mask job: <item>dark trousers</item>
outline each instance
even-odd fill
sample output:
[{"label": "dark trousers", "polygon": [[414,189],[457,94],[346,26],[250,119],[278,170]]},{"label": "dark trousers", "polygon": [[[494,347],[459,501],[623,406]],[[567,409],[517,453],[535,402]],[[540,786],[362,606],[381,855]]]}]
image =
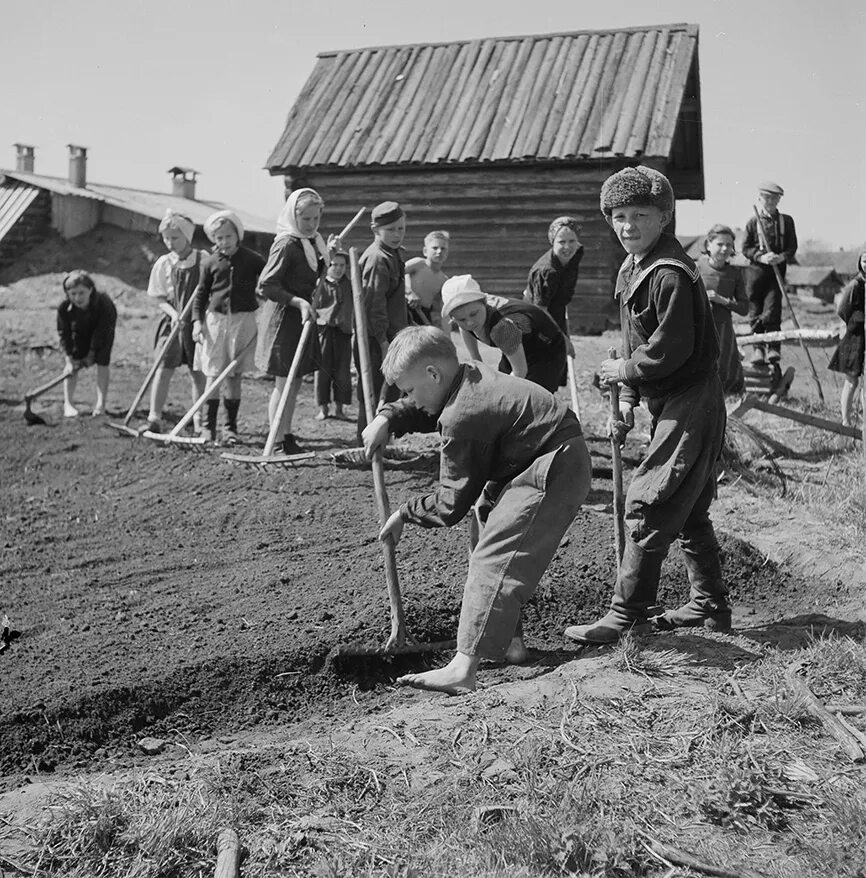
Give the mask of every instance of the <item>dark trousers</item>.
[{"label": "dark trousers", "polygon": [[[389,385],[385,392],[384,398],[382,397],[384,381],[381,368],[383,358],[381,348],[378,341],[372,337],[368,337],[368,345],[374,394],[373,409],[375,413],[380,402],[391,402],[399,398],[400,394],[399,389],[393,385]],[[358,374],[357,391],[358,404],[357,431],[356,437],[359,447],[362,443],[361,435],[367,424],[364,391],[359,353],[356,339],[354,347],[354,360]]]},{"label": "dark trousers", "polygon": [[350,367],[351,361],[351,336],[334,326],[320,326],[319,331],[320,355],[318,368],[315,374],[315,393],[318,406],[326,406],[331,402],[332,392],[334,402],[340,405],[350,405],[352,396]]},{"label": "dark trousers", "polygon": [[649,606],[655,603],[662,563],[673,540],[678,538],[685,553],[691,586],[706,596],[722,596],[725,591],[721,578],[718,545],[708,511],[715,496],[716,463],[721,452],[726,420],[723,392],[718,375],[714,374],[701,383],[661,398],[648,399],[648,406],[652,419],[652,437],[646,456],[635,472],[627,492],[625,503],[626,546],[611,607],[630,619],[642,618]]},{"label": "dark trousers", "polygon": [[[745,283],[749,301],[749,321],[753,333],[774,332],[780,330],[782,309],[782,293],[776,280],[775,273],[772,266],[750,265],[745,268]],[[772,342],[767,345],[774,359],[778,359],[782,343]],[[786,266],[783,262],[778,267],[782,278],[784,279]],[[757,350],[763,351],[763,346],[756,346]]]}]

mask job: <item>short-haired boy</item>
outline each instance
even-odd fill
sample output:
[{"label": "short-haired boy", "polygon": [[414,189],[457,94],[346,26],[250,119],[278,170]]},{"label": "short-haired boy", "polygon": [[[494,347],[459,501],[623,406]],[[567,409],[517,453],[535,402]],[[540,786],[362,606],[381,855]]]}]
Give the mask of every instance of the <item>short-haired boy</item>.
[{"label": "short-haired boy", "polygon": [[[746,222],[742,251],[749,264],[745,270],[746,289],[749,300],[749,320],[753,334],[780,330],[783,294],[779,287],[773,266],[777,267],[784,280],[787,264],[794,261],[798,243],[793,218],[778,211],[778,204],[785,191],[779,184],[772,182],[760,183],[756,205],[763,233],[758,230],[758,217],[753,214]],[[766,358],[771,364],[779,362],[781,355],[781,342],[770,342]],[[755,345],[752,365],[760,366],[765,364],[765,349],[763,345]],[[764,246],[765,238],[769,249]]]},{"label": "short-haired boy", "polygon": [[[381,372],[381,364],[389,343],[399,331],[409,325],[405,292],[405,264],[401,246],[406,230],[405,213],[397,202],[387,201],[376,206],[371,213],[371,228],[375,238],[361,256],[359,262],[369,344],[370,359],[375,395],[378,400],[384,381]],[[357,438],[360,443],[366,420],[362,381],[358,380],[358,401]],[[355,350],[356,367],[360,376],[359,354]],[[388,398],[395,399],[397,394],[390,390]]]},{"label": "short-haired boy", "polygon": [[351,285],[347,276],[349,265],[348,255],[343,251],[335,251],[325,275],[319,282],[313,294],[312,304],[316,312],[320,349],[319,365],[315,375],[315,392],[319,410],[316,418],[320,420],[328,418],[332,393],[335,406],[335,417],[344,418],[343,406],[351,404],[351,339],[353,323],[353,303]]},{"label": "short-haired boy", "polygon": [[520,661],[526,653],[518,627],[522,605],[531,597],[590,487],[590,461],[578,419],[562,402],[541,387],[478,363],[460,364],[452,341],[442,330],[432,327],[411,327],[396,335],[383,361],[384,378],[398,386],[406,398],[384,406],[364,432],[364,445],[369,456],[393,435],[438,430],[441,435],[440,483],[433,492],[409,500],[393,513],[379,534],[399,541],[405,522],[428,528],[455,525],[474,508],[482,529],[470,556],[457,637],[457,653],[446,667],[399,678],[401,684],[455,694],[474,690],[481,659]]},{"label": "short-haired boy", "polygon": [[609,431],[621,441],[634,424],[633,407],[643,398],[652,418],[651,441],[644,460],[635,471],[625,499],[626,540],[610,611],[596,623],[568,627],[566,636],[582,643],[609,643],[634,626],[644,627],[656,598],[662,563],[674,539],[680,538],[690,583],[690,600],[683,606],[654,619],[658,628],[702,626],[724,630],[730,628],[731,615],[722,578],[719,548],[708,511],[715,494],[715,468],[722,446],[726,415],[717,365],[719,345],[707,295],[697,268],[673,235],[664,231],[673,216],[674,196],[668,179],[656,170],[641,166],[622,170],[608,178],[601,188],[601,210],[628,254],[618,274],[615,296],[619,299],[623,348],[622,357],[601,363],[601,378],[607,383],[621,382],[620,421],[610,421]]},{"label": "short-haired boy", "polygon": [[[204,223],[204,230],[215,249],[202,263],[193,308],[193,338],[200,343],[200,366],[207,379],[208,386],[237,356],[239,363],[225,381],[223,399],[226,412],[226,424],[222,439],[227,445],[238,442],[238,419],[243,373],[254,369],[257,300],[255,287],[266,262],[260,255],[242,245],[244,230],[240,219],[232,211],[222,210],[211,215]],[[215,443],[219,398],[208,400],[204,438]]]},{"label": "short-haired boy", "polygon": [[80,414],[74,403],[74,396],[77,383],[77,371],[95,364],[97,368],[96,382],[97,388],[96,402],[91,412],[94,417],[104,414],[110,375],[110,356],[114,341],[117,316],[117,310],[111,298],[105,293],[98,291],[90,274],[82,270],[74,270],[63,278],[64,301],[57,308],[57,328],[61,346],[65,354],[68,375],[64,382],[64,417],[75,417]]},{"label": "short-haired boy", "polygon": [[430,325],[441,327],[442,315],[442,286],[448,278],[443,269],[449,253],[450,236],[447,231],[437,230],[429,233],[424,237],[423,257],[414,257],[406,262],[405,279],[406,295],[410,323],[417,325]]}]

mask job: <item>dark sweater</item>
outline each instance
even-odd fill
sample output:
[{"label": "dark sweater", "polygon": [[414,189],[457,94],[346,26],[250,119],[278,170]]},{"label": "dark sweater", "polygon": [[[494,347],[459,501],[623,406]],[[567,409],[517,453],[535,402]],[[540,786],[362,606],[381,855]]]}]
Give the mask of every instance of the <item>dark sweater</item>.
[{"label": "dark sweater", "polygon": [[553,252],[552,248],[540,257],[530,270],[527,282],[531,302],[535,305],[544,308],[553,318],[563,332],[567,332],[567,322],[566,313],[568,305],[574,296],[579,272],[579,267],[585,249],[580,245],[568,264],[563,264]]},{"label": "dark sweater", "polygon": [[[767,217],[762,215],[762,224],[771,252],[785,255],[785,264],[793,263],[798,244],[793,218],[788,215],[777,213],[774,217]],[[772,270],[771,266],[765,266],[757,260],[759,256],[768,252],[763,246],[757,225],[757,217],[753,215],[747,220],[742,247],[743,255],[749,262]]]},{"label": "dark sweater", "polygon": [[202,261],[199,283],[195,292],[195,301],[192,311],[194,320],[203,321],[208,311],[225,314],[231,312],[254,312],[257,308],[256,287],[261,273],[265,266],[265,262],[260,255],[245,247],[241,247],[229,258],[219,252],[212,253]]},{"label": "dark sweater", "polygon": [[105,293],[94,290],[87,308],[81,309],[75,307],[69,299],[65,299],[57,308],[57,330],[64,353],[74,359],[83,359],[90,353],[95,353],[112,345],[117,318],[117,310],[111,298]]},{"label": "dark sweater", "polygon": [[641,397],[660,397],[699,383],[717,370],[719,343],[705,288],[698,269],[672,234],[663,232],[653,249],[635,264],[630,256],[626,258],[618,276],[615,295],[619,298],[625,365],[623,400],[634,403]]}]

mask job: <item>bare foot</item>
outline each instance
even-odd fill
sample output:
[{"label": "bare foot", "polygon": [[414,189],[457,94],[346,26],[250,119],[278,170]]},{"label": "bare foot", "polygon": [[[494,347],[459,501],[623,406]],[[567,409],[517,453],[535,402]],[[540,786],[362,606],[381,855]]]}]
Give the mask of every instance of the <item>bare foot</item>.
[{"label": "bare foot", "polygon": [[511,641],[505,655],[505,661],[509,664],[523,664],[529,657],[529,653],[521,637],[514,637]]},{"label": "bare foot", "polygon": [[71,418],[78,417],[80,413],[78,409],[71,404],[65,402],[64,407],[64,417]]},{"label": "bare foot", "polygon": [[97,404],[93,409],[91,415],[92,417],[96,417],[101,416],[105,414],[105,410],[104,406]]},{"label": "bare foot", "polygon": [[322,407],[315,416],[315,420],[324,420],[328,418],[328,410]]},{"label": "bare foot", "polygon": [[468,656],[458,652],[451,661],[445,667],[421,673],[404,675],[396,680],[397,684],[426,690],[443,692],[452,695],[466,694],[475,690],[476,686],[476,672],[480,660],[476,657]]}]

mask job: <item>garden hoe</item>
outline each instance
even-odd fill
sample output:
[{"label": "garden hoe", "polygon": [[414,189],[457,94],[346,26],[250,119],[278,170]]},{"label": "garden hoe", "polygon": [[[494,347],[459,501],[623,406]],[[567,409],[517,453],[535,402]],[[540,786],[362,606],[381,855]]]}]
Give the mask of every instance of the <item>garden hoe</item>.
[{"label": "garden hoe", "polygon": [[108,426],[122,433],[138,438],[144,431],[143,429],[137,430],[128,425],[131,421],[140,402],[152,382],[170,347],[181,332],[185,320],[191,311],[194,301],[194,296],[190,296],[190,298],[184,306],[153,364],[146,376],[122,422],[108,422]]},{"label": "garden hoe", "polygon": [[141,434],[144,438],[189,450],[200,451],[207,451],[207,440],[203,437],[188,437],[179,435],[213,395],[237,367],[243,355],[256,341],[256,336],[253,336],[236,356],[205,390],[205,391],[168,434],[156,433],[149,431],[145,431]]},{"label": "garden hoe", "polygon": [[[45,425],[46,423],[43,418],[31,410],[31,405],[32,401],[64,381],[71,372],[68,370],[64,370],[63,372],[49,381],[33,390],[26,393],[24,397],[25,409],[23,415],[26,422],[30,425]],[[76,368],[71,371],[76,373],[80,368]]]},{"label": "garden hoe", "polygon": [[[398,578],[395,545],[390,537],[382,542],[382,547],[390,607],[391,633],[384,646],[377,648],[342,646],[332,652],[333,657],[405,655],[409,654],[439,652],[454,648],[456,642],[417,643],[408,635]],[[375,395],[364,304],[357,250],[351,247],[350,254],[351,278],[355,318],[355,330],[358,347],[365,408],[368,425],[375,417]],[[391,515],[384,474],[383,453],[379,448],[372,457],[372,468],[380,525],[383,526]]]},{"label": "garden hoe", "polygon": [[236,465],[264,468],[268,466],[291,466],[298,461],[316,457],[314,452],[306,452],[292,455],[274,454],[274,449],[281,424],[282,418],[292,386],[298,377],[303,356],[312,332],[316,330],[316,322],[311,320],[304,323],[300,339],[274,415],[262,455],[254,455],[234,453],[221,453],[222,459]]}]

